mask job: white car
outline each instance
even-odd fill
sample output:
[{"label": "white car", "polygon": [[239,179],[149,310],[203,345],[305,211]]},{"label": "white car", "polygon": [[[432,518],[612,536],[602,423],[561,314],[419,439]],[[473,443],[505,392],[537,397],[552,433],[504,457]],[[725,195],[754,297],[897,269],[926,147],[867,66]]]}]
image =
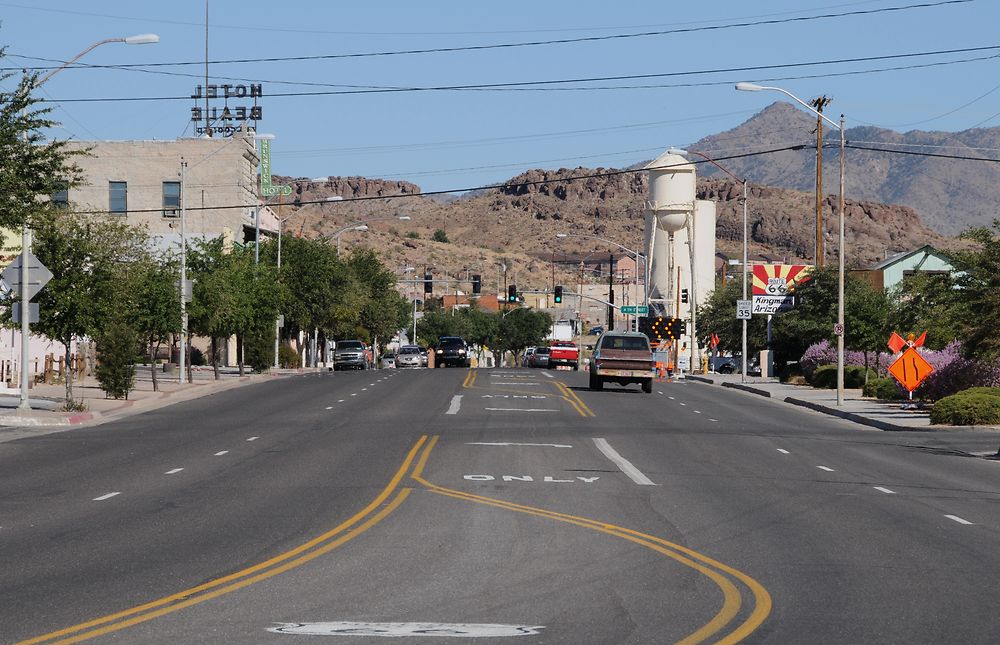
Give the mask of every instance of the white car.
[{"label": "white car", "polygon": [[421,352],[421,347],[414,345],[407,345],[401,347],[396,357],[396,365],[400,368],[405,368],[410,367],[419,368],[426,365],[425,359]]},{"label": "white car", "polygon": [[534,353],[536,349],[535,347],[527,347],[524,352],[522,359],[521,366],[524,367],[529,367],[531,358]]}]

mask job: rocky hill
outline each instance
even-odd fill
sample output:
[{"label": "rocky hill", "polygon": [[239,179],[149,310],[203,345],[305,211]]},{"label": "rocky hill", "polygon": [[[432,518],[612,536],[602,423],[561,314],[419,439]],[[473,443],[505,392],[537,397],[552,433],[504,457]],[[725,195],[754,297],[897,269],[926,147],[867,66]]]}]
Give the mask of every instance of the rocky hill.
[{"label": "rocky hill", "polygon": [[[946,235],[955,235],[972,226],[988,225],[999,215],[996,205],[1000,200],[1000,164],[987,160],[1000,158],[1000,128],[978,128],[955,133],[914,130],[903,133],[867,126],[847,128],[846,193],[850,199],[910,206],[928,227]],[[730,171],[755,183],[810,192],[815,192],[815,119],[803,110],[785,102],[777,102],[736,128],[701,139],[688,148],[719,158],[793,146],[804,146],[798,150],[728,159],[722,162]],[[824,193],[833,194],[839,190],[839,133],[828,125],[824,129]],[[725,176],[708,164],[699,164],[699,174],[705,176]],[[825,114],[836,121],[839,116],[834,103],[826,107]]]},{"label": "rocky hill", "polygon": [[[604,254],[609,250],[605,243],[577,238],[556,239],[555,233],[586,233],[608,238],[634,249],[641,249],[644,223],[642,210],[647,191],[647,175],[641,171],[578,168],[554,170],[532,170],[510,179],[503,187],[444,202],[418,195],[420,188],[411,183],[352,177],[332,177],[322,181],[278,177],[276,181],[293,185],[293,213],[284,205],[285,233],[313,236],[329,235],[356,220],[369,220],[369,232],[348,232],[340,238],[345,250],[357,244],[379,249],[388,265],[401,271],[414,266],[416,274],[431,266],[436,275],[464,276],[470,273],[481,273],[486,286],[494,285],[504,264],[511,279],[528,288],[545,288],[554,280],[572,285],[578,277],[553,266],[552,261],[568,255]],[[812,261],[815,225],[813,193],[751,183],[748,213],[751,253],[789,261]],[[947,249],[957,242],[929,229],[912,208],[848,199],[846,213],[848,266],[866,266],[890,254],[928,244]],[[707,178],[698,180],[698,198],[718,201],[717,250],[738,258],[742,244],[742,186],[728,179]],[[830,196],[824,201],[827,258],[830,263],[837,252],[836,196]],[[302,202],[323,200],[336,195],[345,200],[298,206]],[[432,241],[435,230],[444,231],[449,242]]]}]

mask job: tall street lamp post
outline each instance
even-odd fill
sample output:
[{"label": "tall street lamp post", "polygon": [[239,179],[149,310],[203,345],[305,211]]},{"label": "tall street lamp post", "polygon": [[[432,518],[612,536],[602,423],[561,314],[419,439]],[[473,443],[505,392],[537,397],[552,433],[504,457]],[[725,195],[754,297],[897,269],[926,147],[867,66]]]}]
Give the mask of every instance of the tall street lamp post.
[{"label": "tall street lamp post", "polygon": [[743,91],[756,91],[767,90],[776,91],[786,95],[807,110],[839,130],[840,138],[840,185],[838,205],[839,229],[838,306],[837,321],[834,332],[837,337],[837,405],[843,405],[844,395],[844,346],[845,324],[845,173],[846,169],[845,154],[846,144],[845,139],[844,116],[840,117],[839,123],[833,121],[801,99],[786,90],[776,87],[758,85],[751,83],[742,82],[735,85],[735,89]]},{"label": "tall street lamp post", "polygon": [[[741,179],[710,157],[702,152],[677,149],[672,149],[668,152],[680,155],[693,154],[703,158],[724,172],[734,180],[743,184],[743,195],[742,199],[743,207],[742,282],[742,300],[747,300],[748,276],[748,219],[747,215],[748,189],[748,183],[746,179]],[[747,361],[748,344],[747,335],[748,321],[744,317],[742,324],[741,382],[745,383],[748,366]]]},{"label": "tall street lamp post", "polygon": [[[21,303],[21,360],[19,409],[30,410],[28,391],[29,370],[28,370],[30,347],[29,284],[27,253],[31,252],[32,238],[32,232],[26,222],[22,229],[22,253],[26,259],[22,262],[20,299]],[[58,67],[54,69],[34,83],[30,89],[38,88],[58,73],[70,66],[94,49],[102,45],[110,43],[143,44],[151,44],[159,41],[159,36],[155,34],[140,34],[131,36],[104,39],[94,43]],[[24,138],[27,142],[27,132]]]}]

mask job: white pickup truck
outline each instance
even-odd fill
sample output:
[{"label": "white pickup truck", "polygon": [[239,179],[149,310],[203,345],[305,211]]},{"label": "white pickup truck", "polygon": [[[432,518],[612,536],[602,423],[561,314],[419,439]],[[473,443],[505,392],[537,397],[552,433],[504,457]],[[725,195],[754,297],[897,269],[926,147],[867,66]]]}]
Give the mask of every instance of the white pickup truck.
[{"label": "white pickup truck", "polygon": [[654,375],[654,359],[647,336],[643,333],[610,331],[605,333],[599,338],[592,358],[589,383],[592,390],[601,390],[605,382],[614,382],[623,386],[633,383],[640,383],[643,392],[651,394]]}]

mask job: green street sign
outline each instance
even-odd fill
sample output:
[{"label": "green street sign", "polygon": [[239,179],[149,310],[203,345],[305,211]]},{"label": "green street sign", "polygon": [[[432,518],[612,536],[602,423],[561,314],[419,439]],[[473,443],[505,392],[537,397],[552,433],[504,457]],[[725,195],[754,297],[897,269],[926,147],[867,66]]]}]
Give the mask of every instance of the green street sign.
[{"label": "green street sign", "polygon": [[623,314],[637,314],[637,306],[621,306],[619,311]]},{"label": "green street sign", "polygon": [[648,315],[648,306],[642,305],[636,307],[636,313],[640,315]]}]

